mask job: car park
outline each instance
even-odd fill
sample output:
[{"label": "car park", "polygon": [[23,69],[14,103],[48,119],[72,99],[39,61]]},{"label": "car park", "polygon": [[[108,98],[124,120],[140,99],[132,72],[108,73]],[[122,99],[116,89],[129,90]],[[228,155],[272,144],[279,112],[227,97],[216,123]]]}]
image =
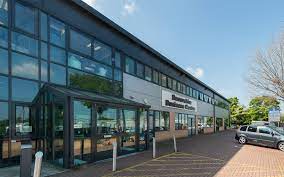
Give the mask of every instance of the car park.
[{"label": "car park", "polygon": [[266,125],[268,126],[262,125],[244,125],[246,126],[241,126],[237,131],[235,137],[235,138],[240,144],[244,144],[246,143],[260,145],[270,147],[277,148],[282,151],[284,151],[284,131],[277,127]]}]

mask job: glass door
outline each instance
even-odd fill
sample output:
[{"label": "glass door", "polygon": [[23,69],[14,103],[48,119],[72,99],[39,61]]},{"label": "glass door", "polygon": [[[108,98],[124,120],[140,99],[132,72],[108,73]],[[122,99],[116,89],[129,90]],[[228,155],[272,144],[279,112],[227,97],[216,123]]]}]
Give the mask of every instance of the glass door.
[{"label": "glass door", "polygon": [[193,115],[187,115],[188,117],[188,135],[190,136],[195,135],[196,130],[195,127],[195,123],[196,125],[195,120],[195,116]]},{"label": "glass door", "polygon": [[74,116],[74,126],[73,124],[74,132],[74,165],[79,165],[87,163],[87,162],[92,160],[91,135],[92,110],[92,104],[91,102],[83,101],[75,101],[73,102],[74,108],[73,106]]},{"label": "glass door", "polygon": [[136,151],[136,143],[137,139],[136,128],[136,111],[134,110],[129,110],[123,109],[121,110],[120,111],[120,120],[119,118],[121,129],[120,128],[121,133],[119,139],[120,145],[119,143],[120,150],[119,154],[126,154],[131,153]]}]

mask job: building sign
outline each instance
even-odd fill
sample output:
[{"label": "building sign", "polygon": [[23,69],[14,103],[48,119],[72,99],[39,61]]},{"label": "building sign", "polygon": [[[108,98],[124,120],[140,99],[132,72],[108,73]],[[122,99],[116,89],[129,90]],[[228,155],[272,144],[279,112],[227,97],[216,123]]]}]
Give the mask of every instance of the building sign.
[{"label": "building sign", "polygon": [[279,122],[280,121],[281,113],[280,115],[280,110],[277,108],[273,108],[269,110],[268,117],[269,122]]},{"label": "building sign", "polygon": [[197,112],[197,102],[194,100],[188,97],[174,93],[164,90],[162,90],[162,106],[167,107],[173,108],[186,110],[193,111]]}]

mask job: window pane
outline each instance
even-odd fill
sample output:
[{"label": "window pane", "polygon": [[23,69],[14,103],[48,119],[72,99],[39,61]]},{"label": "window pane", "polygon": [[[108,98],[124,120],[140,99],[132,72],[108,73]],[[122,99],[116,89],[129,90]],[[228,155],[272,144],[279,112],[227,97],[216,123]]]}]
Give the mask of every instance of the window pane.
[{"label": "window pane", "polygon": [[120,82],[114,82],[113,85],[113,95],[116,96],[122,97],[123,91],[122,83]]},{"label": "window pane", "polygon": [[247,131],[252,132],[256,132],[257,131],[257,127],[249,126]]},{"label": "window pane", "polygon": [[0,0],[0,24],[5,25],[7,26],[8,24],[8,0]]},{"label": "window pane", "polygon": [[136,128],[135,124],[136,112],[131,110],[122,110],[120,114],[123,117],[121,118],[120,119],[120,125],[122,128],[123,132],[128,133],[135,133],[135,126]]},{"label": "window pane", "polygon": [[159,84],[159,74],[155,69],[153,72],[153,81],[157,84]]},{"label": "window pane", "polygon": [[31,79],[37,79],[39,78],[38,74],[38,60],[34,58],[30,57],[20,54],[13,52],[12,55],[12,75],[17,76],[23,77]]},{"label": "window pane", "polygon": [[65,24],[53,18],[50,18],[50,42],[57,45],[65,48]]},{"label": "window pane", "polygon": [[7,100],[8,100],[8,77],[0,76],[0,99]]},{"label": "window pane", "polygon": [[95,40],[94,43],[94,58],[99,61],[101,61],[107,64],[111,65],[112,63],[112,51],[111,47],[108,46],[100,42]]},{"label": "window pane", "polygon": [[16,135],[24,135],[28,134],[32,132],[32,120],[30,108],[25,106],[16,106]]},{"label": "window pane", "polygon": [[134,60],[130,59],[132,58],[126,57],[125,62],[125,70],[126,72],[134,75],[135,74],[135,70],[134,67],[135,69],[135,64]]},{"label": "window pane", "polygon": [[12,35],[12,49],[23,53],[35,56],[38,56],[38,44],[37,40],[34,39],[26,36],[19,33],[13,32]]},{"label": "window pane", "polygon": [[35,34],[35,26],[36,14],[35,10],[29,7],[25,6],[21,5],[23,4],[16,3],[15,6],[15,25],[16,27],[21,29],[25,31],[30,33]]},{"label": "window pane", "polygon": [[112,79],[112,68],[108,66],[98,63],[80,56],[70,53],[69,52],[68,61],[68,66],[78,69],[98,75]]},{"label": "window pane", "polygon": [[8,46],[8,30],[6,28],[0,27],[0,46],[7,48]]},{"label": "window pane", "polygon": [[137,73],[136,73],[138,77],[143,78],[144,78],[144,65],[140,63],[136,62]]},{"label": "window pane", "polygon": [[259,129],[259,133],[267,134],[271,134],[271,133],[270,129],[261,127]]},{"label": "window pane", "polygon": [[149,81],[152,81],[152,69],[150,67],[146,66],[145,67],[145,79]]},{"label": "window pane", "polygon": [[177,81],[173,79],[172,82],[172,89],[175,91],[177,87]]},{"label": "window pane", "polygon": [[8,67],[9,69],[8,64],[8,51],[0,48],[0,73],[8,74]]},{"label": "window pane", "polygon": [[91,135],[91,108],[92,104],[90,102],[80,101],[74,101],[74,136],[77,137],[90,137]]},{"label": "window pane", "polygon": [[[32,102],[38,91],[38,83],[36,82],[25,80],[13,78],[12,81],[12,97],[13,101],[19,101]],[[26,94],[23,94],[24,93]]]},{"label": "window pane", "polygon": [[92,40],[81,34],[75,31],[71,30],[70,31],[70,46],[72,49],[80,52],[90,56],[91,54],[91,42]]},{"label": "window pane", "polygon": [[110,80],[104,79],[100,77],[90,74],[82,72],[75,70],[69,69],[68,72],[68,82],[69,86],[76,88],[78,88],[87,90],[102,93],[108,93],[108,94],[112,93],[112,87],[113,89],[112,83]]},{"label": "window pane", "polygon": [[115,109],[104,107],[98,107],[97,114],[97,133],[100,134],[113,134],[117,133],[118,129],[117,120],[117,110]]},{"label": "window pane", "polygon": [[47,55],[48,51],[47,47],[47,43],[43,42],[41,42],[41,58],[47,60],[48,56]]},{"label": "window pane", "polygon": [[47,82],[48,80],[48,69],[47,62],[43,61],[41,61],[41,81]]},{"label": "window pane", "polygon": [[66,62],[66,54],[65,50],[58,48],[59,47],[50,46],[50,61],[52,61],[57,63],[64,64],[65,66]]},{"label": "window pane", "polygon": [[119,68],[121,68],[121,54],[120,53],[116,51],[115,54],[115,66]]},{"label": "window pane", "polygon": [[172,89],[172,79],[169,77],[167,77],[167,87],[171,89]]},{"label": "window pane", "polygon": [[160,75],[161,77],[161,84],[163,87],[167,87],[167,79],[166,75],[162,74]]},{"label": "window pane", "polygon": [[7,137],[9,134],[9,124],[8,107],[8,103],[4,102],[0,102],[0,139],[4,138],[2,137]]},{"label": "window pane", "polygon": [[41,40],[47,41],[47,15],[45,13],[41,12],[40,13],[40,32]]},{"label": "window pane", "polygon": [[246,131],[247,127],[248,126],[244,126],[240,128],[240,131]]},{"label": "window pane", "polygon": [[118,81],[122,81],[122,74],[121,70],[115,69],[114,70],[114,80]]},{"label": "window pane", "polygon": [[62,66],[54,64],[51,63],[50,66],[50,82],[61,85],[66,85],[66,68]]}]

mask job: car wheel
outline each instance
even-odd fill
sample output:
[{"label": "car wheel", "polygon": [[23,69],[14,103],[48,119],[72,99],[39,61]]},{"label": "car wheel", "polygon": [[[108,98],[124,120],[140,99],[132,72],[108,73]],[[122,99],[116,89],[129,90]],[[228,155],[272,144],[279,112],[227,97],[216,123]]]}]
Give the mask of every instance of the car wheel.
[{"label": "car wheel", "polygon": [[245,144],[246,142],[246,138],[242,136],[240,136],[239,139],[239,143],[241,144]]},{"label": "car wheel", "polygon": [[278,149],[282,151],[284,151],[284,142],[280,142],[278,145]]}]

